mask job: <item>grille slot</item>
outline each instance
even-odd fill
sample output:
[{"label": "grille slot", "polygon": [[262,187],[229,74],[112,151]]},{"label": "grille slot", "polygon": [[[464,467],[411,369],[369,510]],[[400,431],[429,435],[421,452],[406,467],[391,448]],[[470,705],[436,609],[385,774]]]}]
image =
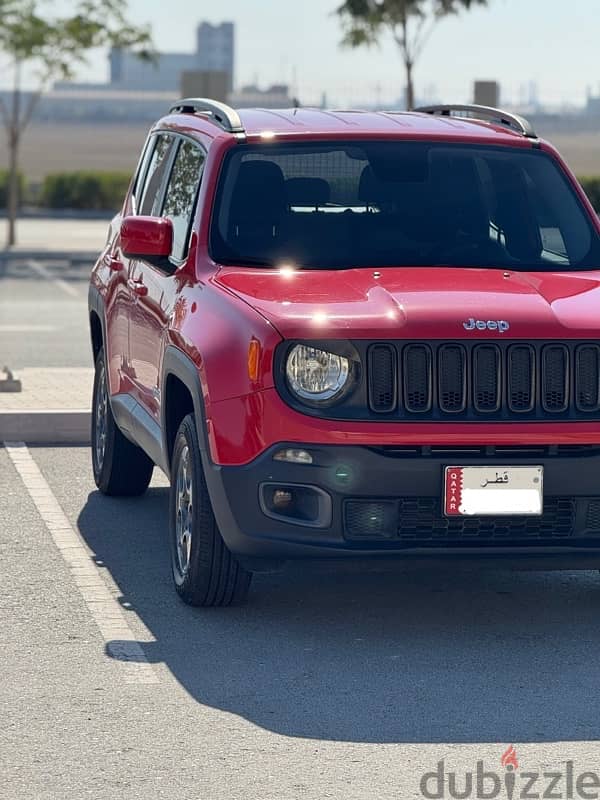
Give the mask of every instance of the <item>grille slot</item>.
[{"label": "grille slot", "polygon": [[479,345],[474,348],[473,359],[473,403],[476,410],[480,412],[492,412],[498,410],[500,403],[501,374],[500,369],[500,351],[495,345]]},{"label": "grille slot", "polygon": [[552,413],[562,412],[567,409],[568,399],[568,349],[563,345],[551,345],[544,348],[542,355],[542,405],[545,410]]},{"label": "grille slot", "polygon": [[395,409],[397,402],[396,350],[389,345],[381,344],[370,346],[368,355],[369,373],[369,402],[372,410],[379,413],[391,412]]},{"label": "grille slot", "polygon": [[576,404],[578,409],[582,411],[597,411],[600,407],[600,348],[596,345],[582,345],[577,348],[575,376],[576,380]]},{"label": "grille slot", "polygon": [[467,383],[466,378],[466,353],[463,345],[441,345],[438,353],[439,405],[441,410],[447,413],[460,413],[466,408]]},{"label": "grille slot", "polygon": [[508,355],[508,403],[511,410],[517,412],[527,412],[533,410],[534,400],[534,376],[535,354],[533,348],[528,345],[516,345],[510,348]]},{"label": "grille slot", "polygon": [[416,413],[430,411],[432,404],[432,356],[431,349],[426,345],[415,344],[404,347],[403,366],[405,407],[407,411]]}]

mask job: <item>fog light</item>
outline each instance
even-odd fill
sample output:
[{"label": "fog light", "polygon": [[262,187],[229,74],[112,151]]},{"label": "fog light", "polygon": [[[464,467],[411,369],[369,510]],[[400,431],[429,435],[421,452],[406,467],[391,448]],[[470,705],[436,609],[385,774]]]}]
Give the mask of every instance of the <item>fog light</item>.
[{"label": "fog light", "polygon": [[274,460],[300,464],[313,464],[313,458],[311,454],[305,450],[299,449],[291,449],[284,449],[277,452],[274,456]]},{"label": "fog light", "polygon": [[277,489],[273,492],[272,499],[272,504],[275,509],[279,510],[283,510],[287,508],[291,505],[293,498],[292,492],[285,490],[281,489]]},{"label": "fog light", "polygon": [[326,527],[331,523],[332,511],[331,497],[322,489],[316,486],[296,484],[280,484],[266,483],[260,485],[259,494],[260,505],[264,514],[269,517],[312,527]]}]

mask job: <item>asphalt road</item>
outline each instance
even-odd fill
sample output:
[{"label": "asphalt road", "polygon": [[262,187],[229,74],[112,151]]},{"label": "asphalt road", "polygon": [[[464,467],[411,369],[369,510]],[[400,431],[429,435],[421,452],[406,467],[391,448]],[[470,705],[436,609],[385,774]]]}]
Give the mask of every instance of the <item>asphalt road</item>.
[{"label": "asphalt road", "polygon": [[[256,578],[246,607],[194,611],[179,602],[171,586],[166,536],[167,492],[165,477],[157,475],[147,496],[137,500],[103,498],[94,490],[86,449],[31,449],[33,465],[18,472],[8,450],[0,451],[0,797],[22,800],[136,799],[203,800],[389,799],[420,798],[419,778],[444,758],[447,771],[473,771],[479,758],[503,775],[499,758],[509,744],[515,744],[522,769],[561,769],[568,758],[580,769],[600,771],[600,576],[594,572],[543,573],[411,571],[389,563],[297,563],[280,574]],[[119,617],[141,647],[143,673],[138,682],[120,644],[106,636]],[[79,549],[68,536],[79,536],[85,560],[71,570],[67,563]]]},{"label": "asphalt road", "polygon": [[0,277],[0,367],[7,365],[16,370],[26,367],[90,367],[91,363],[87,313],[87,294],[90,270],[92,265],[73,267],[67,262],[49,260],[16,260],[8,264],[6,270]]}]

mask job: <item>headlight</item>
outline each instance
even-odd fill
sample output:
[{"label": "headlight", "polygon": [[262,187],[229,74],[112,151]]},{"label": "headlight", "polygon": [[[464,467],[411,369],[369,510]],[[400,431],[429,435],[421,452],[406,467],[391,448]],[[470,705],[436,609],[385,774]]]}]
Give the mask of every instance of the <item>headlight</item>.
[{"label": "headlight", "polygon": [[304,345],[295,345],[288,354],[286,366],[286,374],[289,387],[293,393],[302,399],[316,402],[329,400],[342,391],[350,378],[350,362],[348,358],[327,351]]}]

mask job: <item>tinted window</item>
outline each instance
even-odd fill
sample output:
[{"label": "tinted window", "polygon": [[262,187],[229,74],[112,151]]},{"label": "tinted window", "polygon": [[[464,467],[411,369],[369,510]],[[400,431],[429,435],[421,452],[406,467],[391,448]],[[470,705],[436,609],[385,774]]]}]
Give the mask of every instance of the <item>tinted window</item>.
[{"label": "tinted window", "polygon": [[174,259],[181,260],[185,255],[187,250],[190,226],[198,190],[204,158],[203,154],[199,148],[189,141],[182,141],[179,147],[169,181],[165,198],[162,215],[172,221],[174,233],[172,255]]},{"label": "tinted window", "polygon": [[398,141],[307,145],[260,145],[231,151],[219,187],[210,249],[215,260],[227,263],[263,263],[267,265],[289,262],[309,268],[372,266],[480,266],[517,269],[600,268],[599,238],[569,182],[552,158],[538,149]]},{"label": "tinted window", "polygon": [[165,176],[169,163],[169,155],[172,144],[172,137],[164,134],[156,135],[154,146],[147,171],[139,205],[139,214],[157,216],[160,212],[160,206],[162,198],[162,190]]}]

